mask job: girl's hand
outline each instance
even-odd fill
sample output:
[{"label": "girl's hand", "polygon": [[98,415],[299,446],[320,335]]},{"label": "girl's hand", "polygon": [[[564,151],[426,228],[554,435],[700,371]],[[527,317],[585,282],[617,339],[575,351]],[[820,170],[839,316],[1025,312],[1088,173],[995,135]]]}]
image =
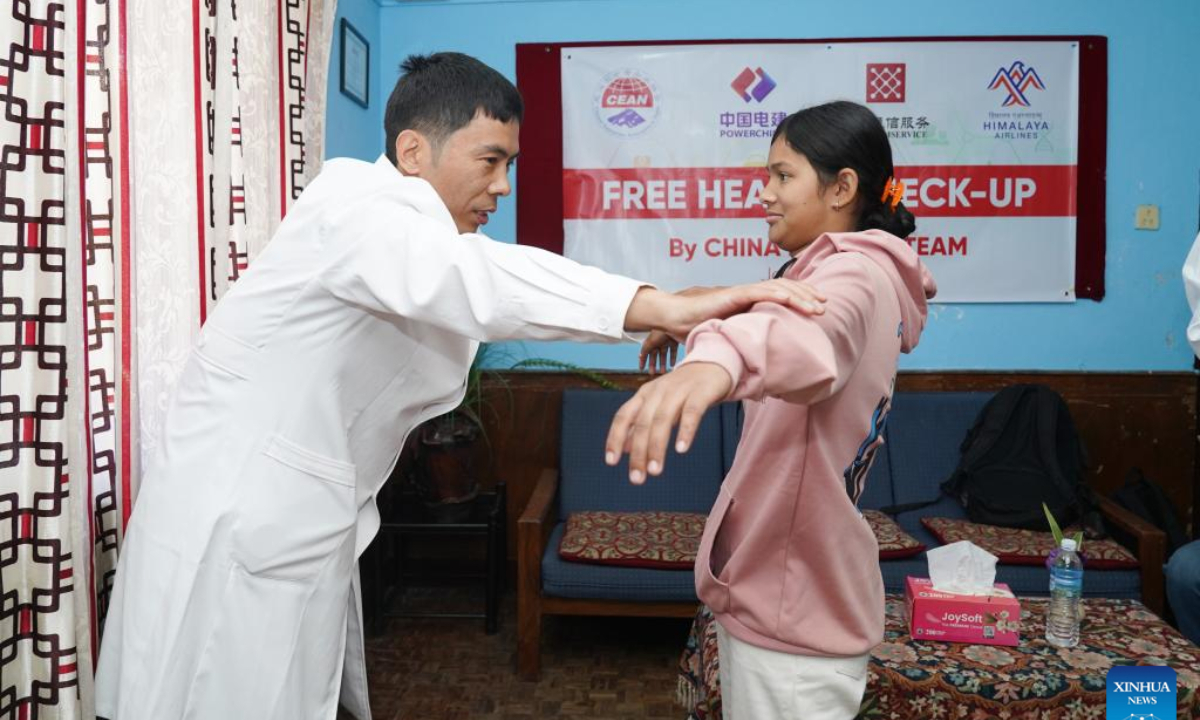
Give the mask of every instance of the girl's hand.
[{"label": "girl's hand", "polygon": [[639,370],[647,370],[651,376],[665,373],[676,365],[679,342],[665,333],[657,330],[651,332],[642,345],[639,355]]},{"label": "girl's hand", "polygon": [[678,453],[686,452],[690,446],[703,414],[709,407],[725,398],[732,388],[732,378],[721,366],[712,363],[695,362],[684,364],[668,374],[646,383],[616,412],[606,442],[606,464],[617,465],[622,453],[629,452],[630,482],[642,485],[647,475],[659,475],[662,471],[667,446],[673,426],[679,425],[675,448]]}]

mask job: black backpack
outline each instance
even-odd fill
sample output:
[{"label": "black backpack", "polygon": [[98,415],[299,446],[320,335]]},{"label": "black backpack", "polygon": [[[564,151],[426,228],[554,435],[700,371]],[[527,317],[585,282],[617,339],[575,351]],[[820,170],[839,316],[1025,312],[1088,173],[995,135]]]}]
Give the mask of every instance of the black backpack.
[{"label": "black backpack", "polygon": [[1128,472],[1123,486],[1114,491],[1111,497],[1116,502],[1164,532],[1166,536],[1166,559],[1181,546],[1188,542],[1188,537],[1171,501],[1159,485],[1146,478],[1140,469],[1135,467]]},{"label": "black backpack", "polygon": [[1102,534],[1102,524],[1095,496],[1085,480],[1086,458],[1082,443],[1065,402],[1059,394],[1045,385],[1021,384],[1002,389],[984,406],[961,446],[962,457],[957,468],[940,487],[963,505],[970,520],[985,524],[1035,530],[1048,530],[1048,525],[1042,505],[1046,504],[1061,527],[1079,523],[1093,536]]}]

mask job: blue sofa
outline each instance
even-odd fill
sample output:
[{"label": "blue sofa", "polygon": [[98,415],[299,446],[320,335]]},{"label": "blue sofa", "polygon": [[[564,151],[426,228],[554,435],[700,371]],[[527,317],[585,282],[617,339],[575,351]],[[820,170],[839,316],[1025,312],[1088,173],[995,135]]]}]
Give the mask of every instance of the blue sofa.
[{"label": "blue sofa", "polygon": [[[725,403],[707,412],[690,453],[668,457],[663,474],[639,487],[628,484],[626,466],[608,467],[603,462],[603,443],[612,417],[631,392],[570,389],[563,394],[559,469],[544,471],[518,524],[518,670],[523,677],[535,678],[539,671],[541,618],[548,614],[665,616],[691,617],[696,603],[692,572],[584,564],[564,561],[557,555],[565,519],[570,512],[660,510],[707,513],[716,497],[719,485],[731,466],[741,429],[741,411],[738,403]],[[958,464],[959,446],[991,392],[897,392],[885,431],[885,444],[876,457],[860,506],[868,510],[938,499],[935,504],[895,516],[900,525],[929,548],[939,543],[920,521],[922,517],[966,518],[965,512],[955,499],[940,495],[940,484]],[[1158,613],[1162,608],[1163,533],[1110,501],[1103,500],[1102,510],[1110,526],[1128,537],[1143,567],[1139,570],[1095,570],[1085,573],[1085,597],[1139,598]],[[997,565],[997,581],[1006,583],[1019,595],[1046,595],[1048,574],[1042,566]],[[907,575],[928,576],[925,554],[880,561],[886,592],[901,593]]]}]

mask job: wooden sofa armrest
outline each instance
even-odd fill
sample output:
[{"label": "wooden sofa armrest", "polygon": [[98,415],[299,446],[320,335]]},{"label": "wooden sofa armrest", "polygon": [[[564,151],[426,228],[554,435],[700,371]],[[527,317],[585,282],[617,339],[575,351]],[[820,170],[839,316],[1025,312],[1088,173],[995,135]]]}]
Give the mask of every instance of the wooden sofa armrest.
[{"label": "wooden sofa armrest", "polygon": [[547,538],[557,522],[557,514],[554,503],[558,488],[558,472],[553,469],[543,469],[526,507],[518,520],[518,546],[523,545],[526,538],[536,544],[539,561]]},{"label": "wooden sofa armrest", "polygon": [[1163,569],[1166,553],[1166,537],[1164,532],[1145,520],[1121,506],[1111,499],[1099,496],[1099,508],[1106,521],[1123,531],[1133,540],[1141,571],[1142,601],[1150,609],[1157,614],[1162,615],[1164,608],[1165,582]]},{"label": "wooden sofa armrest", "polygon": [[557,523],[555,502],[558,486],[558,472],[552,469],[544,469],[541,474],[528,503],[517,522],[518,604],[518,647],[517,660],[519,676],[527,680],[537,679],[540,667],[540,641],[542,608],[541,561],[548,538]]}]

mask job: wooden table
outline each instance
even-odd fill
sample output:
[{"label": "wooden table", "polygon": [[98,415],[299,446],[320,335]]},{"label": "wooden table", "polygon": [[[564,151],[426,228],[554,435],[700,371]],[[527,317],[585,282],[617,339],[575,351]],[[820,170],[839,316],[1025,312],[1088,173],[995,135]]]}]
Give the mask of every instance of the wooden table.
[{"label": "wooden table", "polygon": [[[1043,641],[1046,598],[1022,598],[1021,643],[1018,647],[955,644],[913,640],[909,635],[901,596],[887,596],[884,641],[872,651],[867,688],[860,713],[860,718],[925,718],[979,720],[1002,718],[1017,720],[1072,720],[1105,717],[1106,671],[1114,665],[1168,665],[1177,672],[1177,717],[1200,720],[1200,649],[1135,600],[1086,600],[1080,645],[1065,651]],[[695,720],[720,720],[715,624],[705,608],[700,609],[680,665],[680,695]]]}]

